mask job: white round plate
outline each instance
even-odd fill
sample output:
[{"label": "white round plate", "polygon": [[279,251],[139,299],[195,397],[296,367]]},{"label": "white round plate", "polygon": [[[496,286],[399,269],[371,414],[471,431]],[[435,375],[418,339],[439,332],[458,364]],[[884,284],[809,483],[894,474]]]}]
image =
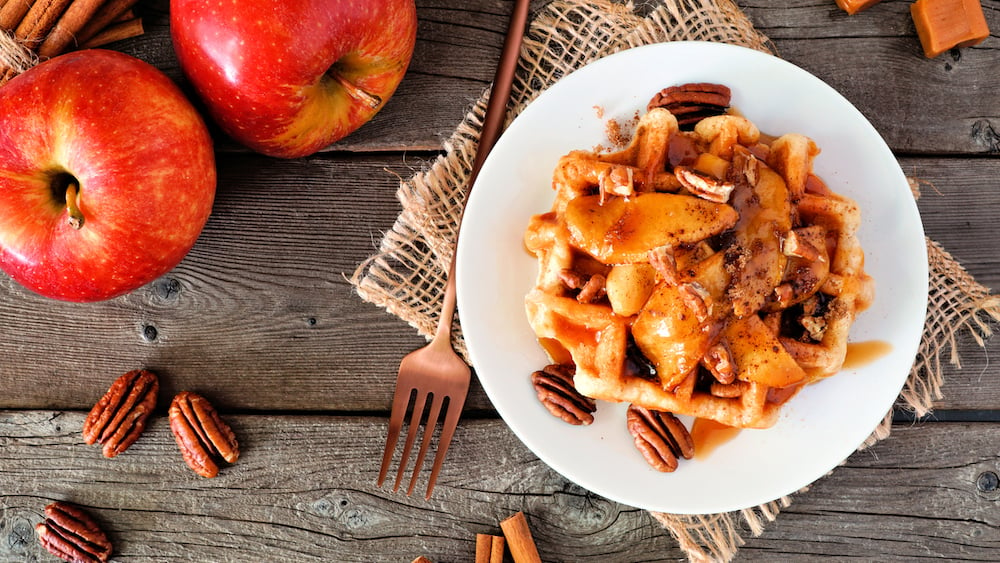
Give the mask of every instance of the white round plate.
[{"label": "white round plate", "polygon": [[[544,462],[573,482],[614,501],[644,509],[686,514],[715,513],[755,506],[794,492],[831,471],[866,439],[892,406],[914,361],[925,318],[928,274],[922,223],[904,175],[883,139],[857,109],[824,82],[788,62],[753,50],[717,43],[675,42],[631,49],[595,62],[563,78],[534,101],[512,123],[486,160],[467,204],[458,249],[458,304],[463,331],[476,373],[498,412],[517,436]],[[767,134],[801,133],[813,139],[822,151],[813,164],[816,172],[833,190],[857,200],[863,216],[859,237],[866,252],[866,269],[876,281],[876,297],[871,308],[860,315],[850,334],[851,342],[887,341],[892,350],[875,360],[805,388],[785,406],[776,425],[767,430],[744,430],[702,459],[682,460],[676,473],[659,473],[650,468],[634,445],[626,427],[623,404],[599,403],[594,425],[577,427],[548,414],[536,398],[529,374],[548,363],[525,317],[523,298],[536,281],[537,262],[523,247],[523,234],[531,216],[548,211],[552,202],[551,175],[559,157],[572,150],[606,145],[607,120],[629,121],[661,88],[690,81],[727,84],[733,91],[732,105]]]}]

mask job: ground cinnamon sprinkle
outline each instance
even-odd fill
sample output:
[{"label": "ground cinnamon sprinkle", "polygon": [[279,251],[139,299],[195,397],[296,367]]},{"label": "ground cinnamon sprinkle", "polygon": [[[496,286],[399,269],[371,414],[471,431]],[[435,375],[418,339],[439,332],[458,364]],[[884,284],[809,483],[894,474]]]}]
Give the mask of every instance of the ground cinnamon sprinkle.
[{"label": "ground cinnamon sprinkle", "polygon": [[605,133],[608,139],[614,147],[624,147],[628,142],[630,135],[623,132],[621,124],[617,121],[613,119],[606,121]]},{"label": "ground cinnamon sprinkle", "polygon": [[634,130],[639,121],[640,116],[637,110],[632,118],[624,122],[613,119],[609,119],[605,125],[605,133],[612,146],[616,148],[623,148],[628,145],[631,141]]}]

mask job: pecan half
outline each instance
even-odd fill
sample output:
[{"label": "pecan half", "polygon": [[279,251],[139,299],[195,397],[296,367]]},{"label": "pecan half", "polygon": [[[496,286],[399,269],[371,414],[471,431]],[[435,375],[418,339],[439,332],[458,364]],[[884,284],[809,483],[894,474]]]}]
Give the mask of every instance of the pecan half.
[{"label": "pecan half", "polygon": [[594,419],[593,414],[596,410],[596,402],[592,399],[581,394],[575,387],[573,380],[575,369],[572,365],[551,364],[539,371],[534,372],[531,377],[534,386],[539,400],[551,414],[573,425],[590,425]]},{"label": "pecan half", "polygon": [[720,84],[704,83],[687,83],[666,88],[654,95],[647,106],[647,110],[657,107],[667,108],[677,118],[679,127],[683,129],[691,129],[695,123],[706,117],[723,114],[727,111],[731,101],[731,92],[729,88]]},{"label": "pecan half", "polygon": [[56,501],[45,508],[45,521],[37,524],[35,529],[41,545],[53,555],[71,563],[106,563],[112,552],[112,545],[104,532],[88,514],[81,509],[68,503]]},{"label": "pecan half", "polygon": [[735,187],[735,183],[718,180],[712,177],[685,166],[676,166],[674,170],[674,174],[680,183],[693,194],[706,200],[718,203],[727,203]]},{"label": "pecan half", "polygon": [[676,258],[671,247],[667,246],[662,246],[651,249],[647,252],[647,256],[649,263],[661,276],[667,285],[678,285],[680,276],[678,272]]},{"label": "pecan half", "polygon": [[215,477],[219,471],[218,460],[222,459],[233,464],[239,456],[239,448],[235,435],[227,424],[222,421],[214,407],[203,397],[193,392],[185,391],[178,394],[173,400],[169,410],[169,420],[171,429],[185,461],[197,474],[207,478]]},{"label": "pecan half", "polygon": [[82,432],[85,442],[89,445],[100,442],[103,446],[103,455],[109,458],[113,457],[127,449],[137,439],[144,429],[148,418],[155,408],[159,386],[156,374],[146,370],[132,370],[116,379],[105,394],[93,407],[84,422]]},{"label": "pecan half", "polygon": [[820,342],[823,340],[827,326],[827,322],[824,316],[810,316],[804,315],[799,318],[799,321],[805,330],[805,335],[808,335],[809,339],[815,342]]},{"label": "pecan half", "polygon": [[716,343],[710,347],[701,360],[702,365],[714,376],[717,382],[726,385],[733,383],[736,378],[736,372],[734,360],[728,347],[722,343]]},{"label": "pecan half", "polygon": [[605,203],[608,194],[624,197],[629,197],[635,194],[635,187],[634,168],[627,166],[615,165],[606,171],[601,173],[598,178],[598,182],[601,206]]},{"label": "pecan half", "polygon": [[606,277],[600,274],[593,274],[581,288],[576,300],[581,303],[592,303],[600,299],[606,295]]},{"label": "pecan half", "polygon": [[696,282],[681,283],[678,287],[682,300],[694,313],[699,322],[703,322],[707,320],[712,313],[711,297],[706,289]]},{"label": "pecan half", "polygon": [[586,277],[572,269],[566,268],[559,271],[559,278],[567,288],[572,290],[581,288],[586,283],[587,279]]},{"label": "pecan half", "polygon": [[694,453],[693,441],[687,429],[672,413],[647,409],[633,404],[627,408],[627,426],[634,439],[634,444],[649,464],[655,469],[662,472],[672,472],[678,468],[678,458],[691,459]]},{"label": "pecan half", "polygon": [[559,278],[566,287],[571,290],[579,290],[576,297],[577,301],[581,303],[592,303],[602,298],[606,295],[606,277],[600,274],[596,274],[588,276],[571,269],[562,269],[559,273]]},{"label": "pecan half", "polygon": [[729,383],[713,382],[711,383],[709,391],[711,395],[722,398],[736,398],[740,397],[746,393],[747,383],[743,381],[734,381]]}]

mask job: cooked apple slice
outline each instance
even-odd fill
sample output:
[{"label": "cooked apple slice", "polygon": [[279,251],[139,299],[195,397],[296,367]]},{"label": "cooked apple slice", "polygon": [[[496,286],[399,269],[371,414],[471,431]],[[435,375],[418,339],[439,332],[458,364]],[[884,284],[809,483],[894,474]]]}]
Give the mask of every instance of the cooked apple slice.
[{"label": "cooked apple slice", "polygon": [[726,292],[729,282],[729,275],[725,266],[725,257],[723,252],[718,252],[684,269],[685,273],[684,280],[697,283],[706,290],[717,304],[723,304],[726,300]]},{"label": "cooked apple slice", "polygon": [[791,230],[783,242],[782,252],[788,257],[786,269],[781,284],[776,287],[769,303],[765,306],[765,310],[772,311],[784,309],[807,300],[817,292],[827,280],[830,272],[830,266],[826,241],[827,231],[822,225],[812,225],[807,227]]},{"label": "cooked apple slice", "polygon": [[[703,316],[692,302],[692,296],[685,294],[685,286],[659,283],[632,325],[632,334],[637,346],[655,367],[664,389],[670,390],[677,386],[697,366],[707,350],[712,341],[711,319]],[[711,304],[701,303],[707,307]]]},{"label": "cooked apple slice", "polygon": [[692,167],[696,170],[708,174],[717,179],[725,179],[730,164],[729,161],[711,153],[705,152],[699,154]]},{"label": "cooked apple slice", "polygon": [[655,286],[655,269],[648,264],[637,263],[633,264],[620,264],[611,268],[606,277],[605,290],[613,311],[620,316],[627,317],[637,314],[642,308],[650,296]]},{"label": "cooked apple slice", "polygon": [[643,193],[630,198],[611,197],[601,204],[599,195],[577,197],[568,203],[564,213],[572,244],[607,264],[644,262],[649,250],[658,247],[698,242],[734,226],[739,218],[736,211],[728,205],[712,202],[689,196],[665,193]]},{"label": "cooked apple slice", "polygon": [[759,311],[781,282],[788,258],[782,253],[781,240],[791,228],[791,204],[788,190],[781,176],[744,150],[736,150],[733,167],[743,172],[736,178],[736,186],[730,202],[739,213],[740,219],[736,225],[733,244],[726,250],[726,267],[730,275],[730,284],[727,291],[735,316],[742,318],[752,315]]},{"label": "cooked apple slice", "polygon": [[782,345],[773,331],[769,329],[757,315],[752,315],[742,319],[731,319],[722,332],[721,337],[729,349],[736,367],[737,378],[741,380],[754,381],[771,387],[780,388],[802,382],[806,375],[804,371]]}]

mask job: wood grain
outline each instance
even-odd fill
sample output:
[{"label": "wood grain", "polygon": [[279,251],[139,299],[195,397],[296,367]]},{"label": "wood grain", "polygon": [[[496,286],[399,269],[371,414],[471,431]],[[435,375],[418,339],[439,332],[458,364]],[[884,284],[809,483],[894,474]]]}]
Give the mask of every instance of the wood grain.
[{"label": "wood grain", "polygon": [[[996,63],[996,44],[991,40],[975,47],[952,51],[933,59],[924,58],[909,12],[909,2],[886,1],[853,16],[849,16],[829,1],[789,0],[778,2],[760,2],[738,0],[757,29],[774,41],[780,56],[815,74],[840,92],[866,115],[897,153],[944,154],[995,154],[1000,146],[1000,113],[1000,77],[992,70]],[[983,5],[990,29],[1000,28],[1000,2],[985,0]]]},{"label": "wood grain", "polygon": [[[82,413],[27,411],[0,414],[0,536],[0,562],[41,555],[30,530],[49,501],[66,500],[85,506],[109,533],[120,560],[262,561],[286,558],[297,561],[372,561],[409,561],[421,554],[434,561],[473,561],[476,533],[500,534],[499,523],[519,510],[525,513],[539,552],[545,561],[607,561],[611,552],[617,561],[663,561],[683,557],[672,540],[647,513],[601,499],[566,481],[534,457],[499,420],[467,420],[460,425],[432,501],[374,488],[385,419],[366,417],[286,416],[228,416],[244,453],[214,479],[199,478],[183,464],[164,418],[152,419],[146,433],[126,452],[111,460],[101,458],[99,448],[84,445],[79,433]],[[995,445],[1000,438],[1000,424],[953,423],[895,427],[892,436],[871,450],[858,453],[795,500],[761,538],[750,539],[737,560],[805,561],[821,555],[882,560],[911,560],[919,557],[987,559],[1000,543],[997,490],[981,491],[976,487],[982,473],[1000,471]]]},{"label": "wood grain", "polygon": [[216,479],[199,478],[182,462],[164,418],[152,419],[146,433],[127,451],[110,461],[101,457],[99,448],[85,446],[79,433],[82,413],[26,411],[0,414],[0,467],[11,468],[0,473],[0,559],[16,554],[38,554],[38,549],[22,531],[40,518],[42,509],[53,498],[84,505],[105,528],[122,559],[217,561],[373,561],[409,561],[422,554],[434,561],[473,561],[476,533],[500,534],[499,522],[517,510],[529,509],[537,541],[544,541],[550,557],[600,561],[609,545],[632,561],[652,545],[676,558],[678,552],[644,512],[610,503],[566,482],[531,455],[500,422],[470,420],[460,425],[438,488],[432,501],[374,488],[385,425],[382,418],[298,416],[226,416],[241,442],[241,457],[235,465],[223,468]]},{"label": "wood grain", "polygon": [[[781,57],[819,76],[849,99],[869,118],[894,150],[901,154],[969,154],[992,155],[1000,151],[1000,74],[995,72],[995,40],[930,59],[924,57],[909,14],[909,2],[888,0],[854,16],[848,16],[831,2],[808,0],[765,2],[737,0],[757,29],[773,40]],[[438,0],[416,2],[420,24],[414,58],[405,80],[384,109],[356,133],[332,146],[330,150],[437,150],[492,79],[511,3],[485,0],[471,0],[458,6]],[[182,83],[183,79],[170,45],[166,2],[159,0],[144,10],[145,35],[118,43],[116,47],[151,62]],[[983,0],[984,9],[990,29],[1000,29],[1000,0]],[[225,150],[241,150],[223,139],[219,146]],[[536,0],[531,8],[535,14],[545,3]]]}]

